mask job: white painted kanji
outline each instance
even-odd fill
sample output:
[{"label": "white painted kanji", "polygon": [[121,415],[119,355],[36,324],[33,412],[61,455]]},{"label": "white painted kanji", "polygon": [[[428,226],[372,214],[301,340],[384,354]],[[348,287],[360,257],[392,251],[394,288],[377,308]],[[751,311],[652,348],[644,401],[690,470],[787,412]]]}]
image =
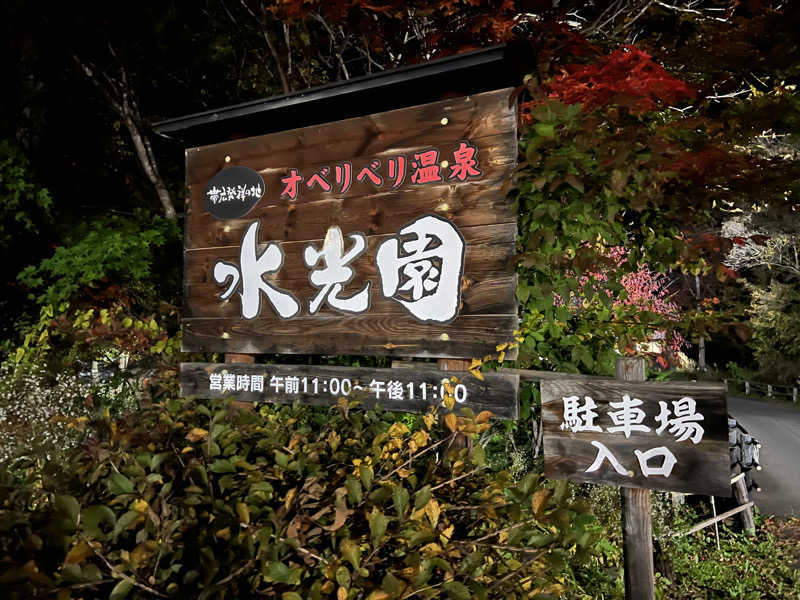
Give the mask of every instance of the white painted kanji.
[{"label": "white painted kanji", "polygon": [[209,375],[209,390],[214,391],[222,391],[222,375],[218,373],[213,373]]},{"label": "white painted kanji", "polygon": [[328,228],[322,249],[317,249],[312,243],[304,248],[304,262],[309,267],[315,267],[321,259],[325,267],[312,269],[309,277],[312,285],[320,290],[309,303],[310,314],[315,314],[325,300],[333,308],[344,312],[359,313],[366,311],[369,307],[370,289],[370,282],[367,282],[363,289],[348,298],[341,297],[344,285],[354,277],[354,269],[348,265],[366,250],[366,237],[360,233],[349,234],[348,238],[353,242],[351,248],[345,253],[344,235],[338,225]]},{"label": "white painted kanji", "polygon": [[573,395],[574,396],[562,397],[564,412],[563,421],[560,426],[561,430],[569,429],[573,432],[601,432],[603,428],[594,424],[594,420],[599,414],[592,409],[598,408],[591,396],[584,396],[584,401],[581,405],[579,396]]},{"label": "white painted kanji", "polygon": [[623,432],[628,439],[632,431],[647,432],[651,430],[649,426],[642,424],[647,414],[641,409],[637,407],[643,404],[640,399],[635,398],[631,399],[629,395],[625,394],[621,402],[610,402],[609,406],[619,410],[607,412],[609,416],[616,426],[606,428],[609,433]]},{"label": "white painted kanji", "polygon": [[370,392],[376,394],[376,399],[380,399],[381,393],[385,393],[386,383],[383,381],[379,381],[374,379],[369,383]]},{"label": "white painted kanji", "polygon": [[236,387],[237,391],[248,391],[250,388],[250,376],[246,374],[242,375],[237,375],[236,380]]},{"label": "white painted kanji", "polygon": [[269,385],[272,387],[275,393],[279,393],[284,387],[284,377],[280,376],[275,376],[271,376]]},{"label": "white painted kanji", "polygon": [[630,477],[632,473],[625,469],[622,465],[609,449],[605,445],[600,442],[592,440],[591,444],[597,448],[598,452],[594,461],[584,472],[590,472],[597,471],[605,460],[609,462],[616,472],[622,475]]},{"label": "white painted kanji", "polygon": [[251,391],[255,392],[257,391],[264,392],[264,375],[251,375]]},{"label": "white painted kanji", "polygon": [[417,319],[427,322],[448,322],[457,316],[460,302],[461,275],[463,271],[465,252],[465,243],[459,232],[451,222],[436,216],[429,215],[420,218],[401,229],[398,235],[382,242],[376,253],[376,263],[381,282],[383,295],[400,303]]},{"label": "white painted kanji", "polygon": [[402,401],[404,398],[404,388],[402,382],[394,380],[392,380],[387,383],[386,389],[387,395],[389,400],[393,400]]},{"label": "white painted kanji", "polygon": [[223,285],[230,281],[228,287],[219,297],[225,301],[240,287],[241,314],[244,319],[253,319],[259,315],[261,308],[261,297],[262,291],[281,318],[289,318],[297,314],[300,309],[299,303],[292,295],[273,286],[264,280],[263,275],[278,272],[283,263],[283,252],[277,243],[269,243],[261,254],[258,253],[258,234],[259,222],[255,221],[246,230],[240,248],[239,265],[223,261],[217,261],[214,266],[213,277],[218,284]]},{"label": "white painted kanji", "polygon": [[700,442],[704,434],[704,429],[698,422],[704,420],[704,416],[696,411],[696,401],[688,396],[672,402],[672,412],[669,408],[667,402],[659,400],[660,412],[656,419],[660,426],[655,431],[659,436],[666,429],[676,437],[676,441],[680,442],[690,439],[695,444]]},{"label": "white painted kanji", "polygon": [[223,373],[223,381],[222,390],[225,391],[229,390],[234,392],[236,388],[236,381],[235,374],[227,373]]},{"label": "white painted kanji", "polygon": [[[638,459],[642,474],[646,477],[653,475],[660,475],[668,478],[677,462],[677,460],[671,451],[664,446],[648,449],[645,453],[637,449],[634,452]],[[664,458],[660,466],[650,466],[649,461],[653,458],[660,458]]]},{"label": "white painted kanji", "polygon": [[299,393],[299,387],[300,381],[299,377],[295,376],[286,376],[284,382],[285,380],[285,393],[290,394],[295,394]]}]

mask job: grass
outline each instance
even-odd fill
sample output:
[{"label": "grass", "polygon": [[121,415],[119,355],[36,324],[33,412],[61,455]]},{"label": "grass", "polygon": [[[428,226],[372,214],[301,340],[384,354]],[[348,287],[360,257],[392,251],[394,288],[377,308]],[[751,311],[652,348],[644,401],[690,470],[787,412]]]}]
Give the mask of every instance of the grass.
[{"label": "grass", "polygon": [[[691,535],[671,540],[665,551],[672,564],[671,583],[661,586],[664,600],[693,599],[735,599],[740,600],[783,599],[800,599],[800,521],[796,519],[784,520],[772,518],[768,519],[758,516],[755,536],[747,536],[723,525],[720,530],[720,550],[717,549],[713,526]],[[691,522],[698,521],[688,512],[681,516]]]}]

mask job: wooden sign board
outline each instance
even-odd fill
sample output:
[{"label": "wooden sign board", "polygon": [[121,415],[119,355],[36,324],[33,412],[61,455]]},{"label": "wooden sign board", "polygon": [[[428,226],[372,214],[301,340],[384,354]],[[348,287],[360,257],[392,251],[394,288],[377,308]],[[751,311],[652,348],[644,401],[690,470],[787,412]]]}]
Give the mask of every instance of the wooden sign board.
[{"label": "wooden sign board", "polygon": [[511,341],[517,327],[516,276],[509,265],[515,254],[516,216],[505,194],[517,158],[516,109],[509,102],[511,88],[379,114],[186,150],[187,197],[184,266],[183,350],[240,353],[353,354],[477,358],[496,351],[496,345]]},{"label": "wooden sign board", "polygon": [[731,496],[726,397],[723,384],[659,383],[633,383],[609,380],[578,381],[567,379],[541,382],[544,437],[545,474],[549,478],[567,478],[576,481],[720,496]]},{"label": "wooden sign board", "polygon": [[335,405],[340,397],[361,401],[360,408],[373,408],[379,403],[385,410],[420,413],[426,413],[433,405],[448,413],[441,403],[447,394],[454,399],[454,411],[466,406],[477,413],[486,410],[491,411],[497,418],[518,419],[518,375],[486,373],[483,381],[465,372],[444,371],[436,369],[384,369],[329,366],[193,363],[181,363],[181,396],[186,397],[216,398],[225,396],[240,401],[255,402],[295,403],[324,406]]}]

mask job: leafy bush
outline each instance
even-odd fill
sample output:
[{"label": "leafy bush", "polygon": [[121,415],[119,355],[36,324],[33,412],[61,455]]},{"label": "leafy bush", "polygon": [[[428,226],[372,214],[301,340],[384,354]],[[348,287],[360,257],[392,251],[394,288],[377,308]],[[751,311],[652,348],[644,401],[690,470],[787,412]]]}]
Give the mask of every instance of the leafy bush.
[{"label": "leafy bush", "polygon": [[74,374],[63,372],[51,376],[40,363],[28,363],[13,365],[7,363],[0,367],[0,464],[21,460],[26,463],[35,462],[62,465],[67,459],[67,455],[80,439],[80,432],[74,427],[76,419],[85,418],[88,412],[85,402],[89,396],[91,387],[88,383],[80,381]]},{"label": "leafy bush", "polygon": [[751,324],[753,331],[753,344],[762,377],[768,380],[789,383],[797,380],[797,375],[800,370],[800,286],[773,281],[764,290],[751,285],[752,300],[750,308]]},{"label": "leafy bush", "polygon": [[10,140],[0,140],[0,248],[7,247],[20,230],[28,234],[38,232],[37,222],[49,216],[52,200],[48,191],[37,185],[29,161],[20,148]]},{"label": "leafy bush", "polygon": [[[797,568],[797,536],[792,540],[776,539],[777,524],[757,516],[756,536],[735,533],[723,525],[720,530],[720,550],[717,550],[714,528],[708,528],[690,536],[675,538],[667,551],[671,558],[675,575],[671,584],[663,587],[665,600],[699,597],[725,599],[779,599],[800,598],[800,572]],[[686,507],[679,520],[683,528],[687,528],[702,518]]]},{"label": "leafy bush", "polygon": [[216,403],[200,404],[172,402],[138,412],[118,421],[105,420],[75,458],[73,480],[62,490],[18,486],[4,499],[0,516],[0,549],[6,558],[0,576],[10,598],[40,597],[61,590],[58,597],[69,597],[70,586],[79,586],[82,598],[149,598],[156,595],[197,598],[247,598],[265,595],[286,600],[321,598],[387,600],[391,598],[554,598],[564,593],[570,566],[590,556],[596,535],[585,502],[569,500],[567,483],[550,484],[531,473],[514,486],[507,473],[488,470],[481,445],[456,450],[459,431],[470,438],[487,429],[489,414],[438,417],[430,413],[414,431],[387,413],[350,411],[347,404],[331,411],[284,406],[262,408],[259,416]]},{"label": "leafy bush", "polygon": [[75,232],[67,245],[57,247],[52,257],[44,259],[39,265],[28,266],[19,275],[20,281],[31,289],[41,291],[35,299],[41,304],[57,305],[68,300],[82,288],[95,286],[105,278],[112,278],[117,282],[124,282],[133,286],[149,285],[148,281],[159,271],[152,268],[157,258],[156,250],[180,239],[180,234],[177,224],[172,220],[156,217],[151,220],[140,218],[124,218],[116,215],[96,219]]}]

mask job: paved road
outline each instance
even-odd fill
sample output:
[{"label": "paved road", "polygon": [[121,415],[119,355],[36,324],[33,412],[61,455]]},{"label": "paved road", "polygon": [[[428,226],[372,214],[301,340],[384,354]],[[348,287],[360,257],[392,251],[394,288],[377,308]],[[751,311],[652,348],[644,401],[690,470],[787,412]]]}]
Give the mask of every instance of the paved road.
[{"label": "paved road", "polygon": [[763,467],[762,471],[752,472],[762,491],[752,496],[762,513],[800,516],[800,408],[763,401],[728,396],[728,413],[739,421],[745,429],[762,443],[760,462]]}]

